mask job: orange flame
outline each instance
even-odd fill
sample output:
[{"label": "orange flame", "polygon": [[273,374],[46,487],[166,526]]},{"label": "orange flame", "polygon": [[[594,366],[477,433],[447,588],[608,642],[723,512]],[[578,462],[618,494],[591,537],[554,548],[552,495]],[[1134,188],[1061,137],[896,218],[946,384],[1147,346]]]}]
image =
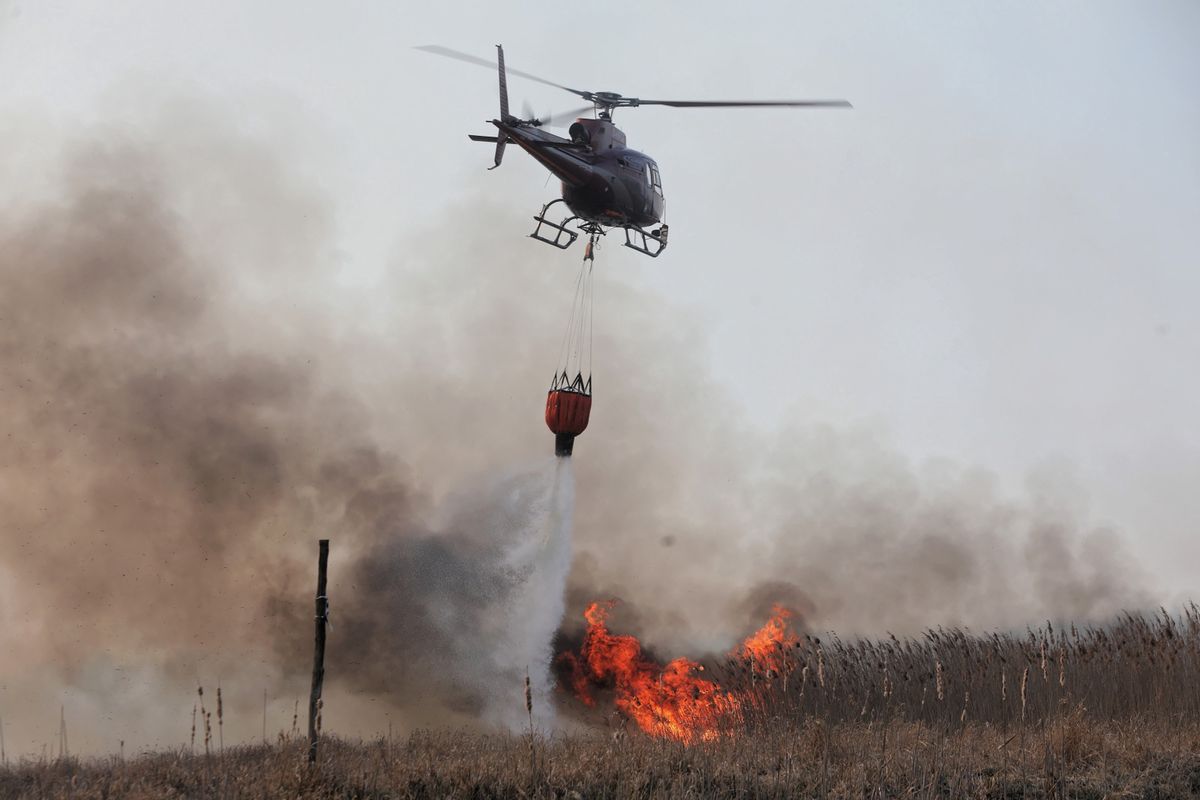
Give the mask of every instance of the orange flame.
[{"label": "orange flame", "polygon": [[739,656],[752,661],[757,668],[764,671],[771,671],[778,674],[785,670],[787,649],[797,645],[798,638],[788,624],[794,612],[777,603],[773,607],[773,615],[764,626],[745,640],[735,652]]},{"label": "orange flame", "polygon": [[[588,625],[579,655],[567,652],[559,657],[566,670],[565,679],[578,699],[588,706],[594,705],[593,686],[612,687],[616,707],[643,731],[651,736],[670,738],[686,743],[717,738],[739,720],[743,705],[750,700],[722,687],[716,682],[699,676],[705,666],[685,658],[676,658],[663,666],[644,655],[639,641],[634,636],[612,634],[607,627],[607,616],[614,603],[591,603],[584,615]],[[757,671],[781,673],[786,666],[785,649],[799,641],[787,623],[793,612],[776,605],[773,617],[758,631],[745,640],[731,655],[751,662]]]}]

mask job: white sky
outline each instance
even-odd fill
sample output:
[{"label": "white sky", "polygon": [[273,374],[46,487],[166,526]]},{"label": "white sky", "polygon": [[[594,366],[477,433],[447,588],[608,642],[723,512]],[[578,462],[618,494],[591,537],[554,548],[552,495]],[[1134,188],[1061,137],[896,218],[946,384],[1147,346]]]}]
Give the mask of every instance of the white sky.
[{"label": "white sky", "polygon": [[[514,150],[500,171],[485,173],[491,151],[464,138],[496,113],[495,78],[480,69],[414,52],[412,45],[436,43],[486,56],[502,41],[510,65],[571,85],[649,97],[707,98],[846,97],[854,111],[623,110],[617,116],[632,146],[652,154],[662,166],[673,243],[657,262],[609,245],[601,266],[706,320],[711,368],[768,427],[787,413],[808,421],[876,425],[912,459],[946,457],[996,470],[1013,482],[1045,462],[1070,466],[1095,518],[1114,521],[1141,546],[1145,563],[1181,594],[1200,590],[1188,567],[1200,557],[1200,324],[1196,319],[1200,282],[1200,4],[1195,2],[659,3],[517,3],[215,2],[0,0],[0,118],[41,114],[65,130],[82,129],[156,95],[201,94],[250,127],[275,117],[311,157],[294,168],[328,190],[337,208],[346,282],[367,284],[384,269],[398,268],[395,249],[470,193],[503,198],[530,214],[555,193],[539,167]],[[579,105],[570,95],[513,78],[509,94],[543,112]],[[513,248],[536,247],[521,229],[512,231]]]}]

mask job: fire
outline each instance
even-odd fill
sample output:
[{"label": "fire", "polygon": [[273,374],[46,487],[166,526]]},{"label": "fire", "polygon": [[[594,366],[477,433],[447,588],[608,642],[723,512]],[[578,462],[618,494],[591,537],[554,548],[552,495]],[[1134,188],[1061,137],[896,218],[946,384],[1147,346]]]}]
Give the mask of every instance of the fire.
[{"label": "fire", "polygon": [[[564,679],[578,699],[590,707],[595,704],[594,687],[612,687],[616,707],[648,735],[675,739],[685,743],[718,738],[740,719],[742,709],[751,699],[699,675],[705,671],[704,665],[686,658],[678,658],[662,665],[644,655],[640,643],[634,636],[613,634],[607,628],[607,617],[614,603],[591,603],[584,615],[588,625],[580,653],[563,653],[559,658],[567,673]],[[793,612],[781,606],[775,606],[772,618],[731,653],[732,657],[748,661],[757,672],[779,674],[787,667],[786,649],[799,641],[788,625]]]},{"label": "fire", "polygon": [[798,638],[788,624],[794,612],[776,603],[773,607],[773,615],[764,626],[745,640],[735,652],[739,656],[752,662],[761,671],[770,671],[778,675],[785,670],[787,650],[798,645]]}]

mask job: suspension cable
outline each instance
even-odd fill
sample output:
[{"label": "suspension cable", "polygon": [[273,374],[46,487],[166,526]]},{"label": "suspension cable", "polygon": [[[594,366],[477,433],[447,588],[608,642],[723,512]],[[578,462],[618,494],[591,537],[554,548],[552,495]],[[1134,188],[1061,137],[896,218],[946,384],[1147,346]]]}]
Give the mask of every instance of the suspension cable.
[{"label": "suspension cable", "polygon": [[[590,373],[594,344],[594,329],[592,317],[594,308],[593,291],[593,261],[586,256],[580,267],[572,303],[560,349],[559,367],[555,374],[552,389],[562,384],[577,387],[579,391],[590,392]],[[571,372],[577,373],[572,377]]]}]

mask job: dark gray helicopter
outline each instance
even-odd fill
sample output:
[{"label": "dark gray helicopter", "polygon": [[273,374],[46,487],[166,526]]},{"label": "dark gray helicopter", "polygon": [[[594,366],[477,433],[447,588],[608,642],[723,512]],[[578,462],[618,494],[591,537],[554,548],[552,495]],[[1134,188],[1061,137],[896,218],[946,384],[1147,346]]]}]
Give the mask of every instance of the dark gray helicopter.
[{"label": "dark gray helicopter", "polygon": [[[490,120],[499,132],[496,136],[468,135],[474,141],[492,142],[496,144],[494,169],[500,165],[506,144],[513,141],[562,181],[562,198],[548,202],[534,219],[538,224],[530,237],[566,250],[579,236],[567,227],[573,222],[590,237],[585,259],[590,259],[596,237],[605,234],[605,228],[619,227],[625,231],[625,245],[646,255],[656,258],[667,246],[668,227],[663,221],[666,207],[658,165],[649,155],[627,148],[625,134],[611,122],[615,108],[657,105],[684,108],[719,107],[852,107],[846,100],[765,101],[708,101],[644,100],[614,93],[576,90],[513,68],[511,74],[570,92],[588,101],[590,106],[550,117],[522,119],[510,114],[503,49],[497,44],[497,63],[439,46],[427,45],[415,49],[499,70],[500,119]],[[566,139],[543,130],[543,126],[573,119]],[[562,201],[572,214],[559,222],[548,218],[549,209]],[[593,117],[578,116],[592,110]]]}]

